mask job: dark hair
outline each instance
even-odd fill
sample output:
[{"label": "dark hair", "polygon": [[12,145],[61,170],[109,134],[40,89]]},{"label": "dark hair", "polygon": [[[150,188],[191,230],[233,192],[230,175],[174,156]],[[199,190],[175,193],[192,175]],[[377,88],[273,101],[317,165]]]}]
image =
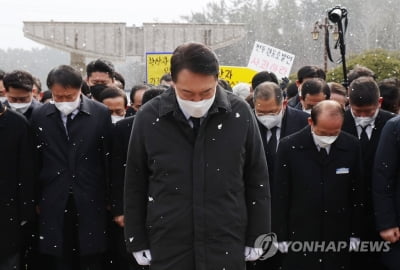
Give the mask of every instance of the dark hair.
[{"label": "dark hair", "polygon": [[164,81],[171,82],[172,80],[171,74],[169,73],[167,73],[163,75],[160,80],[160,84],[164,79]]},{"label": "dark hair", "polygon": [[277,77],[274,73],[266,71],[262,71],[260,72],[259,72],[253,76],[251,84],[253,90],[260,84],[264,82],[273,82],[279,85]]},{"label": "dark hair", "polygon": [[124,106],[127,107],[128,103],[127,97],[124,91],[118,88],[112,87],[107,87],[109,88],[105,88],[100,94],[98,101],[103,103],[104,100],[110,98],[122,97],[124,100]]},{"label": "dark hair", "polygon": [[223,79],[219,79],[218,81],[218,85],[224,89],[230,92],[233,92],[232,88],[229,83],[225,80]]},{"label": "dark hair", "polygon": [[43,92],[42,97],[40,101],[41,103],[45,103],[47,100],[52,99],[52,95],[51,91],[47,90]]},{"label": "dark hair", "polygon": [[123,76],[118,72],[114,72],[114,79],[118,81],[122,84],[122,88],[125,89],[125,80]]},{"label": "dark hair", "polygon": [[311,114],[311,118],[315,126],[317,123],[318,118],[322,113],[324,111],[328,109],[331,110],[330,113],[331,116],[335,115],[340,116],[343,120],[344,118],[344,110],[341,105],[337,102],[332,100],[325,100],[318,103],[312,107]]},{"label": "dark hair", "polygon": [[330,89],[324,79],[318,78],[307,79],[302,85],[301,88],[301,99],[303,100],[306,98],[307,94],[310,95],[316,95],[320,93],[322,93],[325,95],[325,99],[330,99]]},{"label": "dark hair", "polygon": [[130,100],[132,104],[134,101],[134,97],[137,91],[140,90],[148,90],[150,87],[148,85],[144,84],[137,84],[139,85],[134,85],[131,90],[130,95]]},{"label": "dark hair", "polygon": [[142,106],[147,102],[157,96],[160,95],[165,92],[164,88],[154,87],[156,88],[151,88],[147,90],[146,91],[143,95],[142,102]]},{"label": "dark hair", "polygon": [[66,88],[69,87],[76,89],[81,89],[82,83],[83,80],[80,72],[72,67],[67,65],[62,65],[60,66],[55,68],[50,71],[47,77],[47,85],[50,90],[54,84],[58,84]]},{"label": "dark hair", "polygon": [[332,95],[333,94],[337,94],[346,97],[347,95],[347,91],[345,87],[341,84],[334,82],[329,82],[328,85],[330,89]]},{"label": "dark hair", "polygon": [[303,83],[304,79],[313,78],[320,78],[324,80],[326,80],[326,75],[324,71],[320,68],[316,66],[304,66],[300,68],[297,73],[297,79],[299,83]]},{"label": "dark hair", "polygon": [[356,65],[353,69],[349,71],[347,76],[348,78],[348,83],[349,85],[356,79],[360,77],[370,77],[376,80],[375,73],[370,69],[364,66],[358,65]]},{"label": "dark hair", "polygon": [[252,109],[254,109],[254,101],[253,97],[254,97],[253,93],[250,93],[248,97],[246,97],[245,101],[247,102]]},{"label": "dark hair", "polygon": [[297,83],[290,83],[287,87],[285,91],[286,91],[286,95],[287,99],[289,99],[296,96],[298,93],[298,88],[296,84]]},{"label": "dark hair", "polygon": [[107,88],[109,87],[103,84],[98,84],[96,85],[90,86],[90,92],[93,98],[98,101],[100,100],[101,93]]},{"label": "dark hair", "polygon": [[208,47],[200,43],[186,43],[177,47],[173,53],[171,60],[171,73],[172,79],[175,83],[177,80],[178,73],[184,69],[188,69],[190,71],[194,73],[198,73],[206,75],[213,75],[218,79],[219,69],[219,65],[217,57],[215,53]]},{"label": "dark hair", "polygon": [[379,101],[380,93],[378,85],[372,77],[359,77],[352,82],[349,87],[349,99],[350,105],[360,106],[377,105]]},{"label": "dark hair", "polygon": [[283,92],[278,84],[277,84],[273,82],[264,82],[260,84],[254,89],[254,91],[253,98],[254,104],[257,99],[268,100],[274,97],[277,105],[281,105],[283,100]]},{"label": "dark hair", "polygon": [[86,96],[90,98],[91,98],[91,95],[90,88],[86,81],[83,81],[82,83],[81,92]]},{"label": "dark hair", "polygon": [[115,70],[114,66],[110,61],[103,59],[98,59],[89,63],[86,68],[87,77],[90,77],[93,72],[99,72],[108,73],[108,74],[110,78],[114,78],[115,76]]},{"label": "dark hair", "polygon": [[4,77],[6,73],[2,70],[0,68],[0,81],[3,80]]},{"label": "dark hair", "polygon": [[380,91],[381,96],[383,99],[383,103],[382,101],[381,108],[383,109],[397,114],[400,104],[400,81],[396,78],[388,78],[390,79],[385,79],[378,84]]},{"label": "dark hair", "polygon": [[42,84],[39,78],[35,77],[33,77],[34,79],[34,86],[38,87],[37,88],[39,94],[42,90]]},{"label": "dark hair", "polygon": [[32,92],[33,84],[34,84],[34,80],[33,76],[29,73],[25,71],[19,70],[15,70],[10,73],[6,73],[3,79],[3,83],[6,91],[8,92],[10,87],[18,89],[22,89],[28,92]]}]

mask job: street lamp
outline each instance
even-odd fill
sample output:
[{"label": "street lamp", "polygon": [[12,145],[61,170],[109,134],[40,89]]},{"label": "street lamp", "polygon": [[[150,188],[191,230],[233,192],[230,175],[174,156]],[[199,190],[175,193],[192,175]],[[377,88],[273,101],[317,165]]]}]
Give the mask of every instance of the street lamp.
[{"label": "street lamp", "polygon": [[[330,24],[327,17],[325,17],[325,22],[323,23],[318,22],[320,21],[315,22],[314,27],[312,32],[311,32],[313,40],[318,40],[319,38],[320,30],[325,30],[323,31],[324,35],[324,40],[326,40],[326,35],[329,34],[329,30],[334,29],[332,33],[333,34],[333,38],[336,42],[339,38],[339,32],[336,25]],[[328,53],[328,49],[325,43],[324,48],[324,68],[325,74],[327,71]]]},{"label": "street lamp", "polygon": [[318,27],[319,29],[319,24],[318,22],[319,21],[315,22],[313,31],[311,32],[313,40],[318,40],[319,36],[319,32],[320,34]]}]

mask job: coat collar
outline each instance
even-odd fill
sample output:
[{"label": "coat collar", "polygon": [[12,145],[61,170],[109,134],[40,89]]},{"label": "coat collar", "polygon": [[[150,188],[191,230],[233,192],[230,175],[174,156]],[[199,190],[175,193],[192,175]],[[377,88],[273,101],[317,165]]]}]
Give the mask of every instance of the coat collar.
[{"label": "coat collar", "polygon": [[[171,87],[171,88],[167,90],[161,97],[159,108],[159,116],[161,117],[166,115],[170,113],[182,113],[176,98],[175,89]],[[231,105],[228,99],[228,93],[224,90],[218,86],[217,86],[215,99],[213,104],[209,110],[208,115],[220,112],[221,110],[227,112],[231,112],[232,110]]]},{"label": "coat collar", "polygon": [[3,117],[7,115],[7,107],[2,105],[0,101],[0,127],[5,127],[6,125],[4,121],[6,120],[3,120],[7,117]]},{"label": "coat collar", "polygon": [[[358,137],[358,134],[356,125],[355,120],[351,112],[351,108],[345,112],[345,120],[343,125],[349,133]],[[385,119],[384,115],[385,111],[381,109],[379,109],[378,113],[374,121],[374,126],[373,130],[379,129],[383,127],[387,120]],[[374,134],[374,133],[375,132],[371,133]]]},{"label": "coat collar", "polygon": [[[90,105],[90,100],[85,96],[81,94],[80,96],[81,100],[81,102],[79,108],[79,112],[89,115],[91,114]],[[57,113],[58,111],[54,104],[50,104],[50,106],[48,106],[45,114],[48,116]]]}]

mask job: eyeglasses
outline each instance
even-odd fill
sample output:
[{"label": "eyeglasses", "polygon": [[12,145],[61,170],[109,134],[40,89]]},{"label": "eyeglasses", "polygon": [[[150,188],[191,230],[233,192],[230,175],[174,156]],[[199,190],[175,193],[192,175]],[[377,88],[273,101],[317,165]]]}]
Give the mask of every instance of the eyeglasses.
[{"label": "eyeglasses", "polygon": [[276,116],[280,114],[282,110],[282,108],[277,112],[270,112],[266,113],[262,112],[257,112],[256,110],[256,115],[259,116]]}]

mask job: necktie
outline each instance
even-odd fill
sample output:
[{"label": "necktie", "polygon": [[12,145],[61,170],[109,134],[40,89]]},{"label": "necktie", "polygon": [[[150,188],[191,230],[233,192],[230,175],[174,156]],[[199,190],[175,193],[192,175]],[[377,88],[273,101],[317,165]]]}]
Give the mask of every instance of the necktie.
[{"label": "necktie", "polygon": [[322,160],[326,159],[328,155],[327,150],[324,148],[320,148],[320,151],[319,152]]},{"label": "necktie", "polygon": [[275,127],[271,129],[270,128],[271,134],[269,141],[268,139],[266,151],[267,150],[266,156],[267,162],[270,178],[270,180],[274,173],[275,161],[277,146],[277,140],[276,135],[277,127]]},{"label": "necktie", "polygon": [[362,132],[361,130],[360,139],[361,141],[366,140],[364,141],[369,141],[368,134],[367,136],[366,130],[369,125],[368,125],[364,127],[361,126]]},{"label": "necktie", "polygon": [[267,144],[267,149],[270,154],[275,154],[277,149],[277,139],[276,135],[277,129],[279,127],[274,127],[269,131],[271,131],[271,135],[269,140]]},{"label": "necktie", "polygon": [[72,113],[67,116],[66,127],[66,131],[68,139],[69,139],[69,136],[71,127],[72,117]]},{"label": "necktie", "polygon": [[197,136],[199,131],[200,125],[200,118],[192,117],[190,117],[191,122],[192,120],[193,125],[193,129],[195,136]]},{"label": "necktie", "polygon": [[362,130],[360,136],[360,142],[362,149],[363,153],[365,151],[368,146],[369,142],[369,140],[368,136],[366,132],[366,130],[369,125],[368,125],[364,127],[361,127]]}]

